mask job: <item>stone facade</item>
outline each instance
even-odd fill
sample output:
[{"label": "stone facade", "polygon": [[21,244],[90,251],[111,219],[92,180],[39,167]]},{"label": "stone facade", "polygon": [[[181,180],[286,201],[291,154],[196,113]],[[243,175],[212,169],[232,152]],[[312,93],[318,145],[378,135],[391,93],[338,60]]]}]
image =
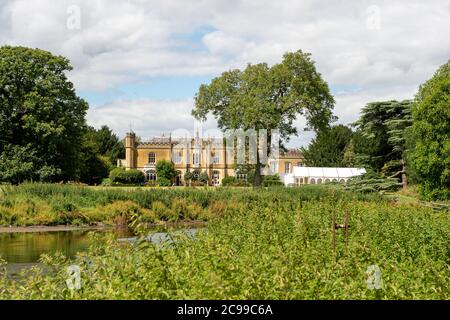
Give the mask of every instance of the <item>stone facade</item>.
[{"label": "stone facade", "polygon": [[[156,180],[156,163],[160,160],[164,160],[171,161],[174,165],[179,174],[174,182],[177,186],[183,184],[183,176],[188,171],[198,175],[202,172],[206,172],[210,180],[210,185],[220,185],[222,179],[227,176],[236,176],[233,168],[234,156],[226,147],[222,140],[214,139],[203,139],[195,138],[188,140],[179,140],[168,137],[153,138],[145,142],[137,142],[135,133],[127,133],[125,140],[126,158],[118,161],[118,166],[128,169],[137,169],[144,172],[148,180]],[[294,166],[303,166],[304,159],[300,152],[295,150],[290,150],[285,153],[281,153],[279,159],[274,161],[270,161],[269,165],[273,172],[279,173],[282,176],[288,173],[292,173]],[[246,177],[237,177],[244,179]]]}]

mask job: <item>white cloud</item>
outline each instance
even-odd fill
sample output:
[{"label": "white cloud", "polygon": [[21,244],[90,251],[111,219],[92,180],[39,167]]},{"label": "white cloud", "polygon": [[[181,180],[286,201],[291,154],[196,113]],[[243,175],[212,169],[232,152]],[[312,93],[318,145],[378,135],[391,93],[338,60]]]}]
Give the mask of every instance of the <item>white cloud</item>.
[{"label": "white cloud", "polygon": [[[450,5],[444,0],[419,1],[413,0],[407,2],[378,0],[368,1],[294,1],[244,1],[215,1],[97,0],[0,0],[0,43],[38,47],[69,57],[75,68],[70,77],[78,90],[99,90],[114,89],[120,85],[160,75],[216,75],[229,68],[244,67],[246,63],[278,62],[284,52],[301,49],[312,53],[318,69],[332,87],[358,88],[336,94],[336,112],[344,123],[354,121],[363,105],[372,100],[412,97],[418,86],[432,75],[436,68],[450,59],[450,18]],[[120,116],[129,109],[119,110],[125,101],[114,101],[110,105],[90,110],[90,119],[123,130]],[[160,103],[139,100],[126,102],[134,113],[147,114],[149,108],[167,108],[171,103],[184,112],[180,119],[191,121],[188,104],[177,101],[168,101]],[[81,30],[70,30],[66,27],[68,5],[79,5],[81,12]],[[368,29],[368,19],[378,18],[380,28]],[[165,123],[163,111],[153,115],[159,124]],[[380,16],[374,17],[374,11],[366,10],[373,5],[377,7]],[[198,29],[205,26],[211,27],[205,34],[197,34]]]},{"label": "white cloud", "polygon": [[[195,126],[198,125],[190,115],[193,105],[193,99],[175,100],[161,100],[142,99],[138,100],[117,100],[89,110],[87,117],[89,123],[97,128],[106,123],[117,133],[122,136],[131,129],[144,139],[163,134],[168,135],[176,131],[189,131],[193,136]],[[216,128],[216,123],[212,118],[202,125],[202,129],[205,130]]]}]

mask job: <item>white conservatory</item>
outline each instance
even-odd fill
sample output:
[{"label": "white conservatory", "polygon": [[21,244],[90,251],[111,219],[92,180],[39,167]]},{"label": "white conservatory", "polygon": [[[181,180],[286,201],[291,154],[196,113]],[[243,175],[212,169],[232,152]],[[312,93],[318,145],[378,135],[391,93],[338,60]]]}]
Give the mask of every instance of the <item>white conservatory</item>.
[{"label": "white conservatory", "polygon": [[305,184],[320,184],[334,182],[346,183],[349,179],[353,177],[362,175],[366,173],[366,170],[363,168],[346,168],[324,167],[303,167],[297,166],[293,168],[293,172],[288,174],[283,175],[282,179],[286,186],[297,186]]}]

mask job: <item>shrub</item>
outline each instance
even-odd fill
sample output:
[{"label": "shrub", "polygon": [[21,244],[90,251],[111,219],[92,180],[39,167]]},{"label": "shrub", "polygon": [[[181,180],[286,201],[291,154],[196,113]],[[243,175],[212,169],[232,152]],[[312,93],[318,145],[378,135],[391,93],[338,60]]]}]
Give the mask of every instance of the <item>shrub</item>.
[{"label": "shrub", "polygon": [[279,175],[277,174],[273,175],[268,175],[263,177],[263,186],[265,187],[280,186],[284,186],[283,182],[280,179]]},{"label": "shrub", "polygon": [[153,213],[154,211],[155,216],[158,220],[162,220],[165,221],[169,220],[172,214],[172,212],[166,206],[163,202],[159,201],[154,201],[151,206]]},{"label": "shrub", "polygon": [[227,176],[222,179],[222,186],[229,186],[233,185],[236,181],[236,178],[232,176]]},{"label": "shrub", "polygon": [[109,177],[112,183],[126,184],[139,185],[144,183],[145,181],[145,176],[143,172],[139,170],[134,169],[126,170],[122,168],[114,168],[110,173],[110,177]]},{"label": "shrub", "polygon": [[125,170],[124,168],[115,168],[111,170],[109,174],[109,178],[111,182],[116,182],[119,175],[126,171]]},{"label": "shrub", "polygon": [[191,186],[205,186],[205,183],[197,180],[193,180],[192,182],[191,180]]},{"label": "shrub", "polygon": [[156,165],[156,169],[157,177],[159,178],[163,178],[170,181],[172,179],[177,175],[176,171],[173,163],[169,161],[165,160],[159,160]]},{"label": "shrub", "polygon": [[116,201],[112,203],[106,205],[98,209],[100,213],[102,220],[116,224],[121,225],[125,225],[129,223],[133,220],[140,217],[142,220],[146,221],[151,222],[155,220],[155,214],[150,210],[140,207],[137,203],[127,200],[129,201]]},{"label": "shrub", "polygon": [[176,221],[188,215],[188,203],[185,199],[181,198],[177,198],[173,200],[172,205],[172,209],[171,207],[172,213],[171,220]]},{"label": "shrub", "polygon": [[207,172],[204,171],[200,173],[198,180],[199,181],[205,184],[208,184],[209,180],[209,178]]},{"label": "shrub", "polygon": [[162,177],[158,176],[157,180],[157,184],[160,186],[165,186],[163,187],[169,186],[173,185],[172,184],[170,180],[164,177]]}]

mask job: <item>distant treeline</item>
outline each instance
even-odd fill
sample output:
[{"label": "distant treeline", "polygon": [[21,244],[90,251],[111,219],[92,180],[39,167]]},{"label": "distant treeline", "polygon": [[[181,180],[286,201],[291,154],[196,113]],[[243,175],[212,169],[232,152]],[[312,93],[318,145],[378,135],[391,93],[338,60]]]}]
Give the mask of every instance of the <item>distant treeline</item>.
[{"label": "distant treeline", "polygon": [[422,195],[428,199],[450,199],[450,62],[449,61],[438,69],[434,76],[420,87],[414,100],[373,102],[362,108],[359,120],[349,126],[341,125],[332,126],[319,132],[308,147],[301,149],[309,166],[336,166],[365,167],[369,172],[364,178],[367,183],[358,183],[368,190],[380,188],[391,189],[401,186],[406,186],[407,182],[419,184]]}]

